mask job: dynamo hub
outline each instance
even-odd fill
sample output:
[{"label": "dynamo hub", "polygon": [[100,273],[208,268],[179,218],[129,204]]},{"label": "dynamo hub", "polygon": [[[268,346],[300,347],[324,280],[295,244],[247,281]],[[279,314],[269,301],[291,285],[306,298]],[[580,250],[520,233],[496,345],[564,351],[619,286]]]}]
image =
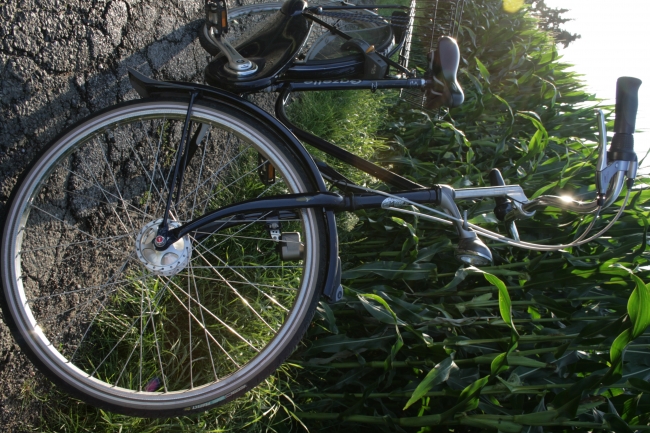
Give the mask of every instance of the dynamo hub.
[{"label": "dynamo hub", "polygon": [[[186,267],[191,257],[192,249],[188,234],[163,250],[157,250],[154,243],[156,238],[159,225],[162,223],[162,218],[145,225],[136,238],[136,252],[139,259],[144,266],[154,274],[165,276],[174,276]],[[178,227],[182,224],[175,221],[168,222],[170,229]]]}]

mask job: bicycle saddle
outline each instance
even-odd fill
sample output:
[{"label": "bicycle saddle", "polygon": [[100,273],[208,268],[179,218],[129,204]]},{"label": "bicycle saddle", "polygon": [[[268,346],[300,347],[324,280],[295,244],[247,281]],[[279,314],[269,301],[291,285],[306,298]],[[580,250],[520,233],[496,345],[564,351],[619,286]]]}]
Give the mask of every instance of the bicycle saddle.
[{"label": "bicycle saddle", "polygon": [[460,50],[455,40],[447,36],[439,38],[437,50],[429,54],[429,66],[425,78],[433,79],[433,86],[425,90],[426,101],[424,105],[426,109],[435,109],[445,106],[451,108],[459,106],[464,102],[464,94],[460,85],[457,80],[457,75],[460,59]]},{"label": "bicycle saddle", "polygon": [[304,44],[310,32],[312,23],[302,15],[302,11],[308,6],[304,0],[288,0],[277,13],[262,23],[247,37],[240,41],[235,47],[240,54],[257,65],[257,70],[250,75],[238,76],[226,70],[227,58],[222,52],[206,67],[205,74],[206,82],[210,85],[237,93],[244,93],[262,89],[271,85],[277,76],[291,65],[292,61]]}]

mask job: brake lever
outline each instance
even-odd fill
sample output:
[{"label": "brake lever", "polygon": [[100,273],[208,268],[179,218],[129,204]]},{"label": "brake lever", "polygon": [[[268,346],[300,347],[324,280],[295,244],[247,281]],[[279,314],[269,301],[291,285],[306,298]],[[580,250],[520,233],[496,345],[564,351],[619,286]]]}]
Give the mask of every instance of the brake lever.
[{"label": "brake lever", "polygon": [[[520,240],[517,228],[515,222],[515,218],[508,217],[514,212],[520,215],[521,207],[517,201],[513,201],[506,197],[495,197],[495,203],[496,205],[494,209],[495,216],[500,220],[504,222],[514,240],[518,241]],[[506,184],[501,173],[498,169],[494,168],[489,173],[488,178],[492,186],[505,186]],[[531,214],[526,216],[533,216]]]},{"label": "brake lever", "polygon": [[[619,195],[622,188],[622,172],[629,170],[629,163],[626,161],[616,161],[612,164],[608,164],[607,151],[607,134],[605,122],[605,116],[602,110],[596,110],[597,117],[599,138],[598,143],[598,159],[596,165],[596,200],[598,205],[602,207],[607,207],[615,197]],[[614,188],[608,188],[616,175],[617,179]]]}]

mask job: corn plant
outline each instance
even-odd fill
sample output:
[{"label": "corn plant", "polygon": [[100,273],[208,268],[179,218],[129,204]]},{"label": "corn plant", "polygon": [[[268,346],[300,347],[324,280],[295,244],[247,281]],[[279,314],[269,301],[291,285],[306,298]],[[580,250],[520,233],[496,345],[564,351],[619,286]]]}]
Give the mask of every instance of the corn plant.
[{"label": "corn plant", "polygon": [[[641,178],[622,217],[606,237],[586,245],[551,253],[530,252],[492,243],[495,265],[479,269],[458,265],[453,256],[454,231],[414,217],[399,217],[381,212],[358,212],[356,225],[348,232],[341,231],[345,301],[334,305],[322,304],[305,348],[295,355],[296,381],[293,388],[300,411],[295,415],[313,431],[334,427],[343,431],[491,431],[516,432],[609,430],[619,432],[650,429],[649,377],[650,309],[647,243],[648,193]],[[499,1],[484,0],[467,3],[460,38],[463,57],[460,77],[467,96],[464,105],[439,116],[400,105],[388,123],[386,135],[391,147],[377,152],[377,159],[392,169],[423,184],[447,183],[456,187],[488,185],[487,174],[492,167],[500,168],[508,183],[520,183],[529,195],[568,194],[585,200],[594,198],[595,109],[600,103],[584,89],[579,77],[560,61],[553,39],[525,11],[512,15],[502,12]],[[582,232],[592,217],[577,218],[557,209],[549,209],[518,225],[525,241],[569,242]],[[466,205],[471,220],[504,231],[492,213],[493,203],[478,202]],[[600,216],[608,221],[613,211]]]}]

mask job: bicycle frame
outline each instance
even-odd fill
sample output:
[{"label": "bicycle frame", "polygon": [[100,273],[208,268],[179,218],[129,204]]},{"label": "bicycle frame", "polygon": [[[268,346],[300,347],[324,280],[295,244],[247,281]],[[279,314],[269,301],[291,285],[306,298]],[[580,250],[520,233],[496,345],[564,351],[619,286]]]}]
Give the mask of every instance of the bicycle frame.
[{"label": "bicycle frame", "polygon": [[[342,297],[340,285],[340,268],[338,256],[338,242],[334,212],[376,208],[386,208],[402,205],[408,202],[442,206],[445,212],[457,220],[456,227],[461,240],[471,243],[470,249],[488,250],[473,232],[458,222],[462,216],[454,202],[455,192],[450,187],[440,186],[426,188],[291,125],[284,112],[286,100],[293,87],[287,84],[277,100],[276,107],[278,121],[254,105],[226,92],[206,86],[175,82],[161,82],[150,79],[129,69],[130,80],[137,92],[144,97],[169,93],[214,98],[232,103],[234,108],[247,110],[251,115],[258,116],[271,123],[283,139],[289,140],[309,168],[320,189],[319,193],[277,196],[243,202],[213,211],[199,218],[172,229],[161,224],[155,246],[161,251],[187,234],[198,230],[212,232],[246,222],[252,218],[259,219],[264,217],[286,219],[295,218],[295,211],[307,208],[322,208],[326,214],[329,237],[328,278],[322,294],[334,302]],[[370,193],[356,189],[354,185],[345,182],[347,190],[357,191],[343,196],[327,192],[323,177],[329,167],[319,168],[305,149],[292,133],[342,160],[392,185],[404,190],[390,197],[377,193]],[[462,193],[465,198],[475,198],[487,196],[514,197],[527,201],[520,187],[497,186],[490,188],[467,189]],[[183,165],[180,160],[185,156],[179,151],[177,164],[180,168],[181,178],[172,182],[169,193],[171,197],[175,183],[182,182]],[[354,86],[373,86],[373,80],[363,80],[350,84]],[[337,86],[341,83],[323,83],[327,86]],[[313,91],[320,88],[309,86]],[[192,116],[188,113],[187,120]]]},{"label": "bicycle frame", "polygon": [[[340,274],[334,212],[371,208],[390,208],[407,204],[432,204],[442,207],[451,220],[470,255],[461,260],[471,264],[483,264],[492,260],[490,251],[479,239],[457,207],[454,200],[493,197],[503,212],[499,218],[507,222],[515,242],[520,242],[513,219],[533,216],[535,207],[558,204],[555,198],[530,202],[519,186],[506,186],[498,170],[491,177],[492,187],[454,190],[445,185],[426,188],[294,126],[286,115],[285,106],[292,91],[339,90],[418,89],[444,96],[450,108],[463,102],[463,93],[455,79],[460,57],[455,40],[441,37],[438,53],[430,58],[429,70],[423,79],[384,56],[374,52],[374,47],[354,38],[315,17],[323,11],[305,9],[305,4],[298,0],[286,2],[282,7],[283,14],[277,14],[268,29],[284,29],[291,34],[290,22],[295,18],[307,19],[326,28],[332,33],[354,44],[372,68],[365,70],[362,78],[317,78],[320,71],[317,66],[311,79],[283,78],[279,75],[293,64],[286,53],[272,60],[280,65],[273,70],[250,80],[245,78],[250,72],[230,72],[240,78],[224,80],[223,88],[244,93],[260,90],[260,83],[265,83],[266,90],[279,92],[275,107],[277,120],[232,94],[210,87],[184,83],[160,83],[129,70],[134,88],[143,96],[161,93],[190,93],[191,97],[167,203],[169,210],[174,187],[182,184],[182,178],[189,151],[183,151],[189,130],[192,102],[198,96],[225,100],[246,108],[255,117],[261,115],[271,122],[282,138],[290,142],[307,166],[320,191],[316,193],[277,196],[247,201],[216,210],[170,230],[167,224],[167,210],[154,242],[156,249],[162,251],[185,235],[201,230],[213,233],[251,219],[295,217],[295,212],[307,208],[321,208],[326,212],[330,235],[329,280],[324,293],[331,299],[339,298],[333,291],[339,283],[333,275]],[[357,168],[402,191],[392,195],[358,187],[326,165],[317,166],[296,137],[340,160]],[[575,202],[565,208],[581,213],[601,212],[607,196],[607,204],[621,191],[623,177],[619,168],[606,167],[603,141],[597,179],[598,199],[592,204]],[[217,41],[231,71],[244,61],[250,63],[222,38],[225,30],[218,28]],[[625,166],[629,179],[634,179],[636,165],[626,151],[619,151],[623,162],[618,161],[615,167]],[[323,177],[344,191],[344,196],[326,192]],[[303,29],[285,41],[292,44],[306,40],[309,31],[301,37]],[[387,64],[397,69],[408,78],[386,76]],[[261,37],[265,33],[255,33],[251,40],[262,46],[266,43]],[[431,91],[437,83],[445,86],[442,94]],[[301,43],[290,47],[294,56],[300,48]],[[379,76],[374,73],[378,63],[384,71]],[[606,181],[616,175],[615,186]],[[225,24],[225,8],[219,15]],[[266,51],[262,49],[257,55],[262,57]],[[439,73],[444,83],[436,78]],[[471,259],[473,253],[479,261]],[[257,65],[250,73],[257,71]]]},{"label": "bicycle frame", "polygon": [[[184,236],[199,230],[212,233],[254,219],[292,219],[300,209],[321,208],[326,214],[329,236],[328,279],[323,294],[332,301],[341,297],[337,234],[334,212],[376,208],[393,208],[411,203],[418,205],[431,204],[441,207],[452,222],[417,212],[412,213],[441,222],[454,224],[469,263],[474,254],[483,261],[492,261],[489,249],[478,239],[474,230],[468,225],[466,216],[461,215],[455,201],[488,197],[495,198],[506,210],[501,218],[508,224],[515,242],[520,242],[513,219],[532,217],[535,207],[553,205],[581,213],[599,212],[605,200],[600,199],[592,203],[572,202],[561,205],[562,199],[544,196],[530,202],[519,185],[505,185],[498,170],[491,187],[456,189],[443,185],[426,188],[294,126],[286,116],[285,106],[292,90],[332,90],[347,86],[348,82],[282,82],[276,105],[276,119],[252,104],[232,94],[211,87],[188,83],[155,81],[129,69],[130,78],[134,88],[142,97],[168,93],[197,96],[228,101],[236,109],[241,109],[271,124],[283,140],[288,140],[309,169],[319,189],[317,193],[275,196],[247,201],[216,210],[170,230],[162,224],[158,231],[159,240],[155,244],[156,248],[163,250]],[[401,190],[393,195],[358,187],[328,166],[316,164],[297,138]],[[610,183],[606,192],[600,192],[598,196],[607,197],[607,205],[619,194],[623,183],[623,177],[617,174],[616,181]],[[394,80],[351,80],[348,88],[359,89],[378,86],[380,82],[390,82]],[[340,187],[346,194],[338,195],[327,191],[324,177]],[[418,80],[395,80],[397,82],[419,84]],[[180,166],[181,178],[176,182],[182,182],[183,165]],[[607,159],[602,147],[601,158]],[[179,151],[177,165],[183,156]],[[634,172],[634,164],[630,163],[630,171]],[[531,249],[532,245],[520,244]]]}]

